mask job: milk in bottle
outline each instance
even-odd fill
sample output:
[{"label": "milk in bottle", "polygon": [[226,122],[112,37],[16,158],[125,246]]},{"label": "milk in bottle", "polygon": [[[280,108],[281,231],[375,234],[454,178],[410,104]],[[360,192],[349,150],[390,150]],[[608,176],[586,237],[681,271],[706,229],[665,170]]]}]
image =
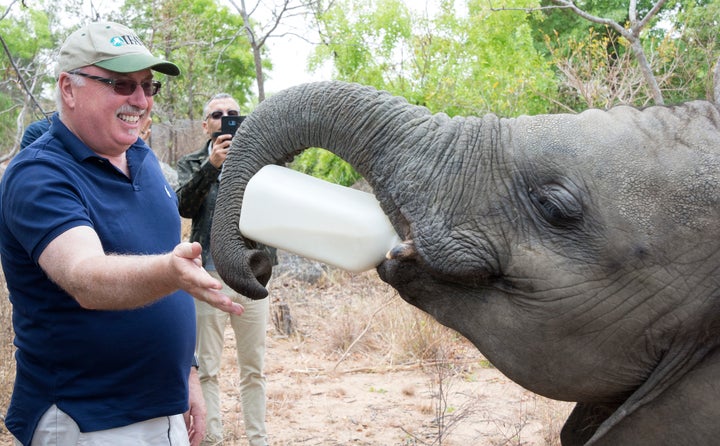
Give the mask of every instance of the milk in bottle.
[{"label": "milk in bottle", "polygon": [[353,272],[360,272],[374,268],[385,258],[385,254],[401,241],[373,194],[330,183],[277,165],[267,165],[251,178],[245,190],[239,223],[241,233],[249,239]]}]

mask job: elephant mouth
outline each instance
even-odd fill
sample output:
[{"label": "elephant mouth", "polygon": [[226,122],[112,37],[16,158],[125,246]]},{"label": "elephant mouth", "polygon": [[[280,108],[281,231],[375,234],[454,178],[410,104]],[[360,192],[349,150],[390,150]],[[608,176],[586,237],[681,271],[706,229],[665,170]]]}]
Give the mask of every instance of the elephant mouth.
[{"label": "elephant mouth", "polygon": [[452,324],[452,318],[448,319],[446,313],[460,301],[459,296],[476,296],[473,300],[477,301],[476,289],[467,284],[454,281],[441,277],[424,263],[420,256],[392,257],[389,252],[388,258],[379,265],[376,270],[381,280],[393,287],[398,293],[400,297],[408,303],[430,314],[444,324]]},{"label": "elephant mouth", "polygon": [[397,289],[403,288],[409,284],[416,282],[423,269],[421,265],[416,245],[412,239],[408,239],[398,244],[388,251],[385,259],[377,268],[378,273],[382,280],[391,285]]},{"label": "elephant mouth", "polygon": [[[502,266],[504,257],[498,253],[497,247],[489,242],[490,238],[485,232],[479,237],[474,237],[472,253],[468,253],[467,246],[456,242],[459,238],[456,233],[444,234],[440,231],[407,231],[411,226],[407,224],[399,224],[400,234],[405,233],[407,237],[387,252],[385,259],[377,268],[382,279],[394,287],[399,286],[410,280],[425,282],[438,282],[453,287],[468,288],[491,287],[498,283],[505,283]],[[466,234],[464,240],[473,238]]]},{"label": "elephant mouth", "polygon": [[388,254],[387,258],[377,268],[377,272],[380,278],[397,290],[403,298],[411,304],[417,304],[411,296],[417,296],[412,292],[412,288],[416,287],[422,281],[423,273],[423,268],[416,262],[408,257],[393,257],[393,252],[398,249],[393,249]]},{"label": "elephant mouth", "polygon": [[386,255],[386,259],[389,260],[405,261],[412,260],[416,259],[418,254],[413,240],[406,240],[392,248]]},{"label": "elephant mouth", "polygon": [[471,270],[458,269],[443,269],[440,265],[432,264],[424,254],[418,249],[417,245],[411,238],[398,244],[387,253],[385,260],[376,268],[382,280],[399,290],[413,288],[416,292],[410,294],[417,295],[424,294],[422,286],[418,287],[411,284],[427,283],[429,281],[435,281],[445,283],[446,285],[475,288],[488,285],[498,278],[488,273],[488,269],[485,264],[480,268],[475,268]]}]

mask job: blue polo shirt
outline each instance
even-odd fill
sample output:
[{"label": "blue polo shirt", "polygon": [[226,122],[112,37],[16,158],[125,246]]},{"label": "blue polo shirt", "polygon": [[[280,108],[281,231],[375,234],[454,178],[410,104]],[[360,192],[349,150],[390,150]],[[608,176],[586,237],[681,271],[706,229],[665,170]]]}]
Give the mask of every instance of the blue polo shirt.
[{"label": "blue polo shirt", "polygon": [[38,265],[38,257],[54,238],[73,227],[89,226],[98,234],[106,253],[125,254],[157,254],[170,252],[180,241],[180,221],[175,193],[164,177],[157,159],[141,139],[127,151],[130,178],[121,173],[106,159],[95,154],[55,117],[51,129],[14,158],[4,174],[0,186],[0,255],[13,308],[17,370],[14,390],[5,423],[10,432],[27,446],[41,416],[53,403],[70,415],[84,432],[114,428],[157,417],[184,413],[188,408],[188,376],[195,343],[195,316],[193,299],[187,293],[178,291],[142,308],[125,311],[94,311],[81,308],[77,301],[52,282]]}]

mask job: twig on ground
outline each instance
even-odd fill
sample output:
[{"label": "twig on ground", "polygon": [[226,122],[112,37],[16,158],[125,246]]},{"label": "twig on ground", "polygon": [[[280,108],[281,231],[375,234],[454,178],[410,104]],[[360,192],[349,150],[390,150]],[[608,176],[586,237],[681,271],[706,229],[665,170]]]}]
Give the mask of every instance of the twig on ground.
[{"label": "twig on ground", "polygon": [[352,349],[367,332],[371,326],[373,320],[378,313],[385,308],[391,304],[396,298],[397,300],[398,295],[394,295],[394,296],[373,312],[363,330],[353,341],[344,352],[341,357],[336,363],[332,370],[334,370],[338,367],[340,363],[344,361],[347,356]]}]

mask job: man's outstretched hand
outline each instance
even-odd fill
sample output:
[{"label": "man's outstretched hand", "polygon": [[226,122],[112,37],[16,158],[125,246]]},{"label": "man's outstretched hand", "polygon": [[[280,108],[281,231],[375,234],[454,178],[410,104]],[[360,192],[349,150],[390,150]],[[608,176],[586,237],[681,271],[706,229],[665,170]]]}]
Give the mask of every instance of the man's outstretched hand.
[{"label": "man's outstretched hand", "polygon": [[238,303],[233,302],[229,297],[221,292],[223,287],[221,282],[210,275],[202,266],[202,261],[201,256],[202,248],[200,244],[196,242],[189,243],[184,242],[177,245],[173,251],[172,261],[179,275],[180,284],[180,288],[186,291],[195,298],[205,302],[221,310],[231,314],[240,315],[244,312],[244,308]]}]

